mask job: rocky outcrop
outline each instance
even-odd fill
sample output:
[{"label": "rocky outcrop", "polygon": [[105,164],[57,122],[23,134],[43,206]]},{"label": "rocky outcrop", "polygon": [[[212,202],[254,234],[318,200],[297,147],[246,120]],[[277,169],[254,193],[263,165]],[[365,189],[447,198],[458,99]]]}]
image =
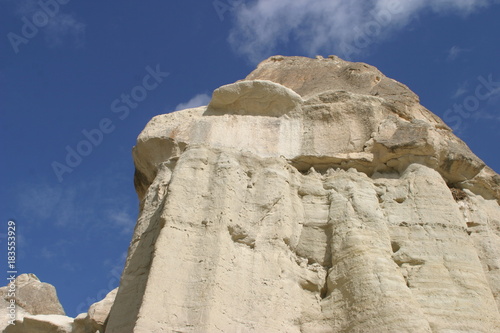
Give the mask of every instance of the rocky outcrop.
[{"label": "rocky outcrop", "polygon": [[419,98],[405,86],[384,76],[372,66],[344,61],[336,57],[325,59],[312,59],[297,57],[273,57],[263,63],[243,81],[221,87],[214,92],[212,100],[208,106],[155,117],[140,135],[134,153],[136,168],[136,185],[141,199],[157,173],[159,164],[178,158],[187,145],[201,144],[216,148],[229,148],[251,152],[262,157],[283,156],[301,172],[312,166],[318,168],[339,167],[345,169],[353,167],[370,175],[376,172],[400,172],[413,163],[424,164],[438,171],[450,185],[468,189],[489,199],[500,199],[500,177],[488,167],[436,116],[419,104]]},{"label": "rocky outcrop", "polygon": [[1,302],[1,313],[0,330],[6,329],[7,327],[14,328],[11,324],[14,320],[17,323],[21,322],[25,316],[34,315],[55,315],[64,316],[65,313],[62,306],[59,301],[55,288],[50,284],[41,282],[34,274],[23,274],[18,276],[6,286],[0,288]]},{"label": "rocky outcrop", "polygon": [[[93,304],[85,314],[81,314],[74,319],[65,315],[63,308],[58,299],[55,288],[50,284],[41,282],[34,274],[21,274],[14,280],[14,288],[8,286],[0,288],[0,292],[2,303],[1,331],[7,333],[94,333],[99,332],[104,333],[108,316],[118,288],[112,291],[101,301]],[[12,296],[9,294],[15,294],[13,310],[8,307],[11,303]],[[14,293],[8,292],[14,290]]]},{"label": "rocky outcrop", "polygon": [[63,315],[26,315],[20,320],[16,320],[15,325],[9,325],[5,331],[7,333],[72,333],[73,327],[73,318],[68,317]]},{"label": "rocky outcrop", "polygon": [[[16,289],[15,290],[15,299],[17,307],[33,315],[65,315],[64,309],[60,303],[54,286],[50,284],[41,282],[34,274],[23,274],[18,276],[15,280]],[[1,288],[0,289],[0,294],[4,300],[9,299],[8,292],[9,288],[6,286]]]},{"label": "rocky outcrop", "polygon": [[107,294],[105,298],[98,302],[93,304],[89,309],[87,313],[83,313],[75,318],[72,333],[87,333],[102,332],[104,333],[108,318],[110,310],[115,299],[118,287]]},{"label": "rocky outcrop", "polygon": [[492,332],[500,330],[500,179],[436,116],[419,104],[418,97],[402,84],[388,78],[372,66],[344,61],[336,57],[314,59],[276,56],[265,61],[244,80],[215,90],[210,105],[154,117],[140,135],[133,152],[136,169],[135,182],[142,208],[132,240],[120,286],[108,320],[106,332],[318,332]]}]

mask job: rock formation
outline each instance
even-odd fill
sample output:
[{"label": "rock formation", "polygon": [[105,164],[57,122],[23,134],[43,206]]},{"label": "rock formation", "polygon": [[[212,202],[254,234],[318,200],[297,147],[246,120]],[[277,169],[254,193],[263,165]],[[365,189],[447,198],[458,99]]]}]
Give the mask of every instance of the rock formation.
[{"label": "rock formation", "polygon": [[[101,301],[94,304],[89,308],[88,313],[83,313],[74,319],[65,315],[63,308],[58,299],[55,288],[50,284],[41,282],[34,274],[21,274],[15,280],[15,311],[11,313],[8,306],[12,297],[9,294],[9,285],[1,288],[0,289],[2,308],[0,327],[1,331],[7,333],[94,333],[98,332],[103,333],[110,310],[116,295],[117,289],[112,291]],[[10,316],[14,314],[14,319]]]},{"label": "rock formation", "polygon": [[[8,325],[9,321],[13,319],[10,315],[15,315],[19,323],[25,316],[36,315],[57,315],[64,316],[65,314],[57,296],[55,288],[50,284],[41,282],[35,274],[21,274],[13,282],[15,285],[15,289],[11,289],[9,285],[0,288],[1,302],[1,313],[0,330],[4,330]],[[11,312],[9,307],[11,298],[15,300],[15,311]],[[11,290],[15,290],[15,298],[11,297]]]},{"label": "rock formation", "polygon": [[500,178],[459,140],[442,120],[419,104],[419,98],[402,84],[386,77],[372,66],[344,61],[334,56],[314,59],[276,56],[264,61],[244,80],[216,89],[209,105],[154,117],[139,136],[133,155],[136,168],[135,181],[141,209],[117,297],[110,314],[106,333],[150,332],[500,332]]},{"label": "rock formation", "polygon": [[118,288],[116,288],[108,293],[104,299],[98,302],[91,305],[87,313],[83,313],[79,315],[74,319],[74,323],[72,333],[91,333],[100,332],[104,333],[110,311],[115,299]]},{"label": "rock formation", "polygon": [[[26,316],[22,325],[45,328],[58,326],[59,332],[84,333],[105,329],[105,333],[206,332],[500,332],[500,176],[490,169],[435,115],[419,104],[419,98],[402,84],[386,77],[372,66],[344,61],[334,56],[314,59],[276,56],[262,62],[246,79],[215,89],[210,105],[154,117],[139,136],[133,155],[136,168],[135,185],[140,201],[140,213],[117,294],[113,293],[69,324],[65,317]],[[42,332],[57,332],[52,327]]]},{"label": "rock formation", "polygon": [[[25,312],[35,315],[48,315],[52,314],[61,315],[65,315],[63,308],[59,301],[55,288],[50,284],[41,282],[35,274],[21,274],[15,280],[16,289],[15,298],[18,309]],[[2,295],[2,300],[7,301],[9,288],[6,286],[1,288],[0,289],[0,295]]]}]

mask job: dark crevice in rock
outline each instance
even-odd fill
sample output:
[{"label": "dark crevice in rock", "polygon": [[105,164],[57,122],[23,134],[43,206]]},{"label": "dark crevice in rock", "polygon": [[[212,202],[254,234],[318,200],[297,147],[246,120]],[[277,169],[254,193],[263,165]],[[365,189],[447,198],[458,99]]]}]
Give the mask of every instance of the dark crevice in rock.
[{"label": "dark crevice in rock", "polygon": [[467,195],[465,191],[459,188],[454,187],[450,187],[450,190],[455,201],[459,201],[464,200],[467,198]]},{"label": "dark crevice in rock", "polygon": [[327,269],[327,275],[326,275],[324,284],[320,291],[320,295],[321,299],[325,299],[327,297],[331,294],[331,291],[328,290],[328,282],[329,272]]},{"label": "dark crevice in rock", "polygon": [[148,189],[151,184],[151,181],[149,181],[144,173],[142,173],[136,166],[134,174],[134,186],[139,197],[139,198],[143,198]]},{"label": "dark crevice in rock", "polygon": [[227,227],[227,228],[233,242],[242,244],[247,246],[251,249],[254,249],[255,245],[255,240],[253,237],[249,236],[248,232],[240,226],[238,225],[231,225]]},{"label": "dark crevice in rock", "polygon": [[407,199],[403,197],[397,197],[399,198],[394,198],[394,201],[401,204],[402,203]]},{"label": "dark crevice in rock", "polygon": [[396,253],[401,247],[399,243],[394,241],[390,243],[392,244],[391,245],[393,253]]},{"label": "dark crevice in rock", "polygon": [[421,226],[419,227],[431,226],[435,228],[438,227],[444,229],[450,229],[463,232],[467,229],[466,228],[462,226],[452,225],[453,224],[437,223],[416,222],[403,222],[399,223],[400,228],[401,227],[410,227]]},{"label": "dark crevice in rock", "polygon": [[321,229],[323,229],[325,233],[327,238],[326,241],[326,246],[325,253],[323,261],[326,265],[324,265],[324,269],[325,268],[327,272],[332,266],[332,253],[331,246],[333,234],[332,225],[328,224]]}]

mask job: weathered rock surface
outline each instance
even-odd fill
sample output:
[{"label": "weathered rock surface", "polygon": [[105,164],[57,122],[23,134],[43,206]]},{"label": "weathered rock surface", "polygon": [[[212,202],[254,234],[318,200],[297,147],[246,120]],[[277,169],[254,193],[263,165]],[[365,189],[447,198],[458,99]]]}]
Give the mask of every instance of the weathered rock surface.
[{"label": "weathered rock surface", "polygon": [[[34,274],[20,274],[15,280],[16,289],[15,293],[16,297],[15,298],[17,306],[22,308],[25,311],[33,315],[50,315],[54,314],[59,315],[65,315],[64,309],[60,303],[55,288],[50,284],[41,282]],[[5,301],[8,297],[8,286],[0,288],[0,294]]]},{"label": "weathered rock surface", "polygon": [[135,184],[142,206],[119,289],[109,317],[106,332],[402,332],[500,332],[500,179],[436,116],[419,104],[418,97],[402,84],[388,78],[371,66],[330,58],[273,57],[265,61],[244,80],[216,89],[210,105],[154,117],[140,135],[133,153],[136,167]]},{"label": "weathered rock surface", "polygon": [[73,329],[72,333],[93,333],[97,331],[104,332],[109,314],[111,308],[115,299],[118,287],[107,294],[105,298],[99,302],[92,304],[87,313],[81,314],[75,318],[74,323]]},{"label": "weathered rock surface", "polygon": [[[55,288],[50,284],[41,282],[34,274],[21,274],[15,279],[14,284],[16,286],[11,289],[8,285],[0,288],[1,309],[0,318],[0,330],[4,330],[8,325],[9,321],[13,319],[10,315],[14,315],[18,322],[22,321],[25,315],[64,315],[65,313],[62,306],[59,301]],[[10,313],[9,305],[11,299],[15,300],[15,312]],[[11,297],[12,293],[16,297]]]},{"label": "weathered rock surface", "polygon": [[93,304],[89,309],[87,313],[81,315],[74,319],[64,315],[64,310],[58,299],[54,286],[42,282],[33,274],[22,274],[15,279],[15,311],[13,312],[14,318],[10,316],[8,305],[11,298],[9,294],[9,286],[0,288],[2,310],[0,331],[7,333],[89,333],[104,332],[109,313],[117,292],[118,287],[112,291],[101,301]]},{"label": "weathered rock surface", "polygon": [[63,315],[25,315],[22,320],[16,320],[15,325],[9,325],[5,331],[7,333],[72,333],[73,327],[73,318],[68,317]]}]

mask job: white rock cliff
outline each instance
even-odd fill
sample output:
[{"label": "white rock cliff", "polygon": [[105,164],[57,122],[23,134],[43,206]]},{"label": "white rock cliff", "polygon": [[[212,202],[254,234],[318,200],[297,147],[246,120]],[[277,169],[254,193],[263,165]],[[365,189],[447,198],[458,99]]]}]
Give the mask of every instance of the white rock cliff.
[{"label": "white rock cliff", "polygon": [[324,59],[276,56],[264,61],[244,80],[215,89],[210,105],[154,117],[140,135],[133,153],[136,168],[135,181],[141,207],[121,283],[107,323],[106,333],[194,332],[500,332],[500,176],[484,164],[439,118],[419,104],[419,98],[405,86],[385,76],[372,66],[344,61],[334,56]]}]

